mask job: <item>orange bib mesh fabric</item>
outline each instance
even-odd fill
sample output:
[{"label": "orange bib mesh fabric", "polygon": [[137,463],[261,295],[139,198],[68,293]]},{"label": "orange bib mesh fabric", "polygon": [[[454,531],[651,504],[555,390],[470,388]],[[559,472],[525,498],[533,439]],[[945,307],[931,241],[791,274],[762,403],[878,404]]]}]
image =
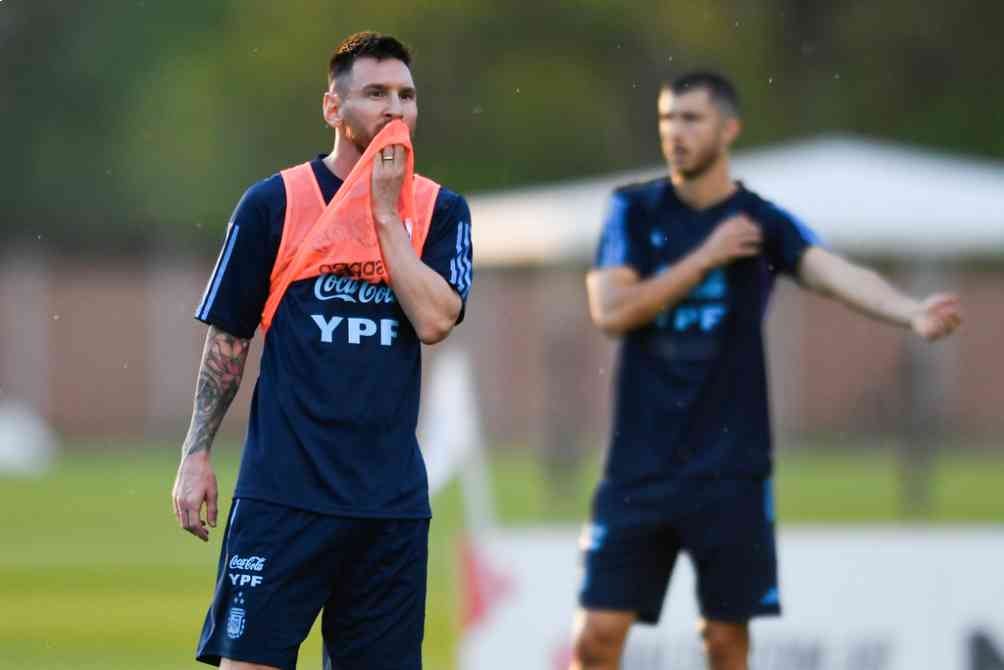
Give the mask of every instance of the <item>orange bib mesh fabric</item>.
[{"label": "orange bib mesh fabric", "polygon": [[310,164],[306,163],[281,171],[286,193],[286,212],[282,237],[270,281],[270,292],[262,315],[261,328],[266,332],[285,292],[292,282],[326,274],[346,275],[372,283],[390,282],[389,270],[383,260],[370,203],[373,164],[384,147],[399,145],[405,146],[406,170],[398,204],[398,213],[410,236],[413,249],[420,257],[428,234],[440,185],[414,173],[414,154],[407,125],[396,119],[383,128],[371,142],[331,201],[326,206]]}]

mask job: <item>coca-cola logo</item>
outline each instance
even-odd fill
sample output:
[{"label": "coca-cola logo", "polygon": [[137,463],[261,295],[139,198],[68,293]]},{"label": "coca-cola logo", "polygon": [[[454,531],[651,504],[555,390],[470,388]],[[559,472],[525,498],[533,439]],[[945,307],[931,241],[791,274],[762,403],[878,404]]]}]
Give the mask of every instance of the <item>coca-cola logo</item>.
[{"label": "coca-cola logo", "polygon": [[256,556],[242,557],[238,555],[234,555],[229,562],[229,569],[238,570],[260,572],[263,570],[266,561],[265,557]]},{"label": "coca-cola logo", "polygon": [[396,301],[394,293],[391,288],[383,284],[374,284],[352,277],[330,274],[319,276],[315,282],[314,293],[316,298],[323,301],[332,300],[340,300],[344,302],[359,303],[390,304]]}]

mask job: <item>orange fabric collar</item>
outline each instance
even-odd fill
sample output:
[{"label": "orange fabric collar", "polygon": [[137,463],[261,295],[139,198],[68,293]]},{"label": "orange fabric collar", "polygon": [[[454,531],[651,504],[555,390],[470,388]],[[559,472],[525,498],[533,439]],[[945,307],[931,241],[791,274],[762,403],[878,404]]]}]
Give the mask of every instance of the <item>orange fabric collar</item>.
[{"label": "orange fabric collar", "polygon": [[[371,142],[333,198],[318,216],[317,209],[324,204],[290,202],[295,195],[317,192],[316,181],[309,165],[283,171],[287,194],[287,215],[278,257],[272,273],[270,293],[262,317],[262,328],[267,329],[288,286],[295,281],[325,274],[348,276],[372,283],[390,283],[390,272],[383,260],[371,207],[371,185],[373,166],[383,148],[393,145],[405,146],[406,169],[398,205],[399,215],[408,231],[415,251],[420,256],[427,236],[439,184],[415,176],[413,151],[409,130],[403,121],[395,120],[385,126]],[[309,178],[311,187],[300,184]],[[416,209],[416,197],[421,201]]]}]

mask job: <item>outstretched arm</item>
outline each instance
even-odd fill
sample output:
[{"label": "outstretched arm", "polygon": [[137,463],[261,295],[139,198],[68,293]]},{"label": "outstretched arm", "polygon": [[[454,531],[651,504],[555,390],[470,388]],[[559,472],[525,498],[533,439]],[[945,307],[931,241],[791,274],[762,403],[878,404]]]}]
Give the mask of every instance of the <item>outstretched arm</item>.
[{"label": "outstretched arm", "polygon": [[928,340],[937,340],[952,333],[962,322],[958,296],[946,293],[933,294],[920,302],[900,292],[875,271],[854,264],[820,247],[814,246],[806,251],[799,264],[799,278],[804,285],[820,295],[838,300],[853,309],[872,318],[908,328]]},{"label": "outstretched arm", "polygon": [[[217,522],[218,498],[217,482],[209,458],[213,440],[225,414],[238,390],[242,378],[250,340],[233,336],[211,325],[208,331],[197,382],[192,418],[182,449],[181,459],[172,493],[173,506],[180,525],[186,530],[204,541],[208,541],[209,527],[215,527]],[[202,513],[203,504],[207,508],[204,519]]]}]

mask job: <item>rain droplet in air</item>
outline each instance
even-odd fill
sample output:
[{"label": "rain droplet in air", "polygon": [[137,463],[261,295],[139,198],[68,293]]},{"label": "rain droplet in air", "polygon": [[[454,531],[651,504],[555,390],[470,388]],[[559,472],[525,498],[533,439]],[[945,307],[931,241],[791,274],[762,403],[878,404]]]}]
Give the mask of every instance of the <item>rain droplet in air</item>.
[{"label": "rain droplet in air", "polygon": [[771,85],[772,85],[774,79],[773,77],[769,77],[768,80],[768,84]]},{"label": "rain droplet in air", "polygon": [[60,315],[58,314],[53,314],[53,320],[59,321],[58,320],[60,319]]},{"label": "rain droplet in air", "polygon": [[483,110],[482,106],[478,105],[477,105],[473,107],[472,112],[472,113],[476,115],[480,114],[484,111]]}]

